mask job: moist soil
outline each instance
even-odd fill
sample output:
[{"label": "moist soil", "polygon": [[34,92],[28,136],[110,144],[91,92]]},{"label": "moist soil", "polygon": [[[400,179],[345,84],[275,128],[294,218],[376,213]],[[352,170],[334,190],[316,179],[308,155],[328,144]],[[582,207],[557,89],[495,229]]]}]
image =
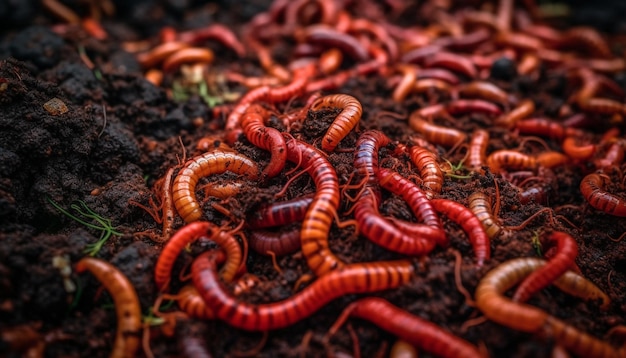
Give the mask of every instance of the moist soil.
[{"label": "moist soil", "polygon": [[[68,277],[79,289],[68,293],[61,270],[53,266],[53,258],[65,257],[73,264],[86,255],[84,251],[108,233],[93,218],[82,217],[89,227],[63,214],[53,203],[80,218],[77,208],[110,221],[112,233],[95,256],[113,264],[130,279],[137,292],[146,318],[158,295],[152,271],[163,244],[157,242],[162,227],[136,202],[148,207],[155,183],[169,168],[200,153],[195,147],[200,138],[221,133],[225,116],[215,113],[197,94],[176,102],[165,87],[156,87],[146,80],[133,54],[126,52],[121,43],[154,37],[165,24],[184,29],[219,21],[235,29],[269,6],[266,2],[249,2],[244,5],[221,4],[197,5],[190,1],[118,2],[116,15],[102,19],[110,38],[99,42],[77,27],[55,32],[50,29],[61,24],[34,1],[12,2],[0,9],[3,31],[0,48],[0,224],[0,356],[18,357],[25,351],[10,342],[8,331],[17,334],[21,343],[45,345],[45,357],[108,357],[115,336],[117,319],[111,297],[91,275],[71,273]],[[460,277],[463,285],[471,294],[487,271],[510,258],[539,256],[533,242],[543,231],[558,230],[572,234],[580,248],[576,262],[582,273],[613,299],[608,310],[600,311],[598,303],[582,301],[549,287],[532,298],[529,303],[596,337],[610,341],[609,328],[626,323],[626,240],[617,240],[626,230],[626,220],[599,212],[587,205],[578,188],[582,178],[595,169],[590,164],[578,163],[559,167],[541,177],[550,182],[546,204],[521,204],[512,177],[459,170],[447,176],[440,196],[466,205],[469,194],[481,190],[495,197],[495,183],[500,193],[499,221],[505,226],[517,226],[542,208],[553,208],[556,217],[541,215],[520,230],[508,230],[491,241],[492,258],[478,268],[465,233],[454,223],[443,217],[450,244],[414,261],[419,272],[409,284],[393,290],[369,295],[381,297],[487,350],[492,357],[549,357],[554,344],[548,339],[516,331],[491,322],[463,325],[481,314],[455,285],[455,250],[461,254]],[[199,345],[216,356],[353,356],[356,343],[362,357],[387,356],[397,338],[365,320],[351,319],[329,341],[323,338],[346,306],[363,295],[339,297],[302,322],[266,334],[239,330],[217,320],[179,319],[174,327],[156,324],[145,330],[155,357],[183,356]],[[384,77],[374,75],[352,78],[334,93],[348,93],[364,104],[360,130],[380,129],[396,142],[408,143],[413,133],[406,120],[412,111],[439,100],[437,94],[411,95],[401,105],[390,100],[393,89]],[[269,257],[250,252],[246,269],[259,279],[237,298],[254,304],[287,299],[302,288],[295,289],[296,281],[310,272],[300,252],[276,258],[277,269]],[[246,190],[227,200],[201,197],[205,219],[219,225],[234,225],[268,201],[288,182],[283,174],[264,183],[245,181]],[[562,71],[544,71],[538,79],[520,77],[498,84],[517,97],[533,99],[544,115],[554,115],[572,92]],[[355,234],[354,227],[333,225],[329,235],[330,249],[347,263],[401,258]],[[336,169],[341,185],[354,184],[352,161],[357,132],[353,131],[328,158]],[[217,50],[212,70],[263,73],[254,57],[238,58],[233,52],[212,43]],[[334,113],[310,113],[301,128],[291,128],[292,134],[312,144],[323,132]],[[380,209],[382,214],[413,221],[409,207],[398,197],[384,192]],[[492,127],[489,151],[520,146],[523,138],[511,131]],[[474,128],[489,127],[490,119],[480,114],[457,116],[455,126],[470,133]],[[285,197],[292,198],[316,191],[311,178],[304,174],[290,184]],[[243,139],[234,148],[264,166],[270,156]],[[194,256],[211,245],[200,242],[178,259],[174,272],[184,272]],[[622,167],[614,172],[609,190],[623,197]],[[406,174],[412,171],[407,157],[382,163]],[[457,164],[464,157],[464,149],[449,153],[438,147],[439,156]],[[55,97],[69,109],[61,114],[43,106]],[[340,220],[350,220],[351,201],[341,200]],[[523,145],[536,153],[545,149],[532,140]],[[229,83],[228,93],[243,93],[246,88]],[[177,274],[173,274],[172,290],[183,286]],[[559,150],[559,143],[545,138],[550,149]],[[290,108],[300,108],[306,99],[295,99]],[[234,174],[217,176],[220,181],[234,180]],[[85,65],[85,55],[96,65],[92,70]],[[605,128],[596,128],[592,132],[597,140]],[[276,109],[286,112],[290,107],[282,103]],[[177,307],[170,305],[161,309],[172,313]],[[175,229],[185,225],[177,216]]]}]

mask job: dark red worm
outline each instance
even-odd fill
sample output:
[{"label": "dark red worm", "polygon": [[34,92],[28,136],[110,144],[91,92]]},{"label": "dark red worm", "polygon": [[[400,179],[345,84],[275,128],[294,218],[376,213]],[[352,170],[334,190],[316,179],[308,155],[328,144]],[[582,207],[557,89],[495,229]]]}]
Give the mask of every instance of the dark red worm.
[{"label": "dark red worm", "polygon": [[358,62],[363,62],[369,60],[369,55],[366,48],[354,37],[345,33],[341,33],[334,29],[327,26],[317,25],[309,26],[300,34],[297,34],[296,37],[300,37],[300,41],[315,44],[323,45],[327,47],[334,47],[339,48]]},{"label": "dark red worm", "polygon": [[280,226],[303,220],[309,207],[313,200],[313,195],[311,194],[280,202],[276,202],[262,207],[257,210],[246,219],[246,225],[252,229],[256,229]]},{"label": "dark red worm", "polygon": [[499,106],[491,102],[479,99],[459,99],[451,102],[446,106],[446,111],[451,115],[456,115],[471,114],[475,113],[484,114],[492,116],[499,116],[502,112]]},{"label": "dark red worm", "polygon": [[450,52],[440,51],[431,56],[425,61],[424,66],[428,68],[439,67],[443,67],[462,74],[470,78],[476,78],[478,74],[476,67],[470,60],[463,56],[455,54]]},{"label": "dark red worm", "polygon": [[268,252],[272,252],[277,256],[282,256],[294,253],[300,249],[301,245],[300,234],[300,229],[298,228],[288,230],[273,231],[261,230],[252,230],[248,236],[250,248],[263,255],[269,255]]},{"label": "dark red worm", "polygon": [[342,109],[330,126],[322,139],[322,149],[329,152],[333,151],[342,139],[346,137],[351,130],[356,126],[361,118],[362,112],[362,108],[361,104],[355,97],[344,94],[336,94],[322,97],[315,101],[311,106],[311,110],[318,111],[324,108],[338,108]]},{"label": "dark red worm", "polygon": [[549,285],[555,280],[572,267],[578,254],[578,246],[575,240],[569,235],[563,232],[556,231],[550,234],[547,239],[549,246],[556,245],[557,250],[556,255],[549,260],[546,265],[534,271],[527,277],[526,277],[517,288],[513,296],[513,301],[521,302],[525,302],[536,293]]},{"label": "dark red worm", "polygon": [[330,330],[328,335],[333,335],[349,316],[368,320],[383,329],[414,345],[420,349],[441,357],[455,358],[459,357],[470,358],[479,358],[483,356],[475,346],[434,324],[395,306],[382,298],[370,297],[356,300],[348,306]]},{"label": "dark red worm", "polygon": [[561,123],[546,118],[538,117],[536,118],[532,118],[521,120],[516,123],[515,127],[519,132],[520,134],[531,135],[536,135],[560,141],[569,136],[578,136],[582,134],[580,130],[566,126]]},{"label": "dark red worm", "polygon": [[476,129],[472,134],[469,147],[467,157],[467,164],[469,168],[475,171],[482,171],[482,166],[486,165],[486,153],[489,140],[490,137],[489,132],[483,129]]},{"label": "dark red worm", "polygon": [[217,275],[217,265],[225,259],[222,252],[211,251],[203,254],[194,260],[191,270],[193,282],[209,308],[214,312],[216,317],[237,328],[252,331],[264,331],[277,329],[289,326],[308,317],[334,299],[349,294],[367,293],[390,289],[398,287],[409,282],[415,273],[411,261],[384,261],[347,265],[320,276],[311,284],[304,289],[288,299],[278,302],[263,304],[252,304],[240,301],[229,294]]},{"label": "dark red worm", "polygon": [[606,191],[605,186],[609,180],[605,175],[595,174],[589,174],[582,179],[580,186],[580,190],[583,196],[591,206],[598,210],[602,211],[608,214],[621,217],[626,217],[626,200],[619,197]]},{"label": "dark red worm", "polygon": [[241,124],[243,132],[248,140],[254,145],[260,148],[270,151],[271,157],[267,167],[262,171],[262,179],[272,178],[278,175],[283,169],[286,163],[287,154],[285,141],[281,134],[277,129],[265,126],[264,121],[270,116],[264,108],[257,104],[254,104],[247,108],[242,118]]},{"label": "dark red worm", "polygon": [[178,40],[185,43],[196,44],[209,40],[216,40],[236,52],[239,57],[244,57],[246,52],[244,45],[243,45],[232,31],[232,30],[225,26],[220,24],[211,24],[211,25],[200,28],[178,33]]}]

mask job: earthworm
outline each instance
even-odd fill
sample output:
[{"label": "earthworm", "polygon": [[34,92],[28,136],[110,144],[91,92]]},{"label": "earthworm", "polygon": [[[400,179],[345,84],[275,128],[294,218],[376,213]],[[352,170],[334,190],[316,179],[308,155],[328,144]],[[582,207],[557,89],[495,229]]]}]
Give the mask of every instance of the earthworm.
[{"label": "earthworm", "polygon": [[596,209],[611,215],[622,217],[626,217],[626,201],[619,197],[606,191],[605,187],[609,179],[603,175],[592,173],[584,177],[580,184],[580,191],[587,202]]},{"label": "earthworm", "polygon": [[624,150],[624,142],[620,140],[609,139],[609,147],[606,151],[603,156],[598,158],[594,160],[594,165],[599,169],[620,165],[623,161],[625,155]]},{"label": "earthworm", "polygon": [[410,87],[411,92],[417,93],[419,94],[424,93],[429,94],[436,90],[437,91],[442,92],[446,94],[451,94],[453,91],[450,85],[446,82],[438,79],[430,78],[420,79],[416,80],[411,89]]},{"label": "earthworm", "polygon": [[330,48],[322,53],[318,61],[318,68],[322,74],[327,75],[337,71],[341,65],[343,58],[343,53],[339,49],[335,48]]},{"label": "earthworm", "polygon": [[214,57],[213,51],[207,48],[185,48],[177,51],[166,58],[163,62],[162,68],[164,72],[170,72],[178,68],[181,64],[190,62],[197,63],[210,63],[213,61]]},{"label": "earthworm", "polygon": [[449,114],[454,115],[458,115],[470,113],[480,113],[493,116],[497,116],[502,113],[501,109],[496,105],[488,101],[483,100],[479,99],[458,99],[453,101],[452,101],[446,106],[446,110]]},{"label": "earthworm", "polygon": [[606,98],[590,98],[583,101],[577,101],[579,107],[584,111],[588,113],[600,114],[605,115],[616,115],[614,114],[624,115],[626,112],[626,107],[621,103],[615,100],[610,99]]},{"label": "earthworm", "polygon": [[174,167],[170,167],[166,172],[162,186],[161,207],[162,205],[162,238],[164,241],[169,239],[171,236],[173,228],[174,216],[174,210],[172,190],[172,179],[174,176]]},{"label": "earthworm", "polygon": [[348,32],[366,32],[372,34],[388,51],[390,60],[394,61],[398,58],[399,52],[398,46],[396,42],[389,34],[387,30],[382,26],[380,24],[364,18],[355,18],[350,21]]},{"label": "earthworm", "polygon": [[283,134],[287,140],[287,146],[288,160],[303,168],[307,171],[314,181],[316,186],[315,196],[306,213],[301,230],[301,238],[302,252],[311,270],[318,276],[343,266],[345,264],[333,254],[328,245],[328,234],[340,200],[340,195],[338,179],[335,170],[324,154],[311,145],[293,138],[287,134]]},{"label": "earthworm", "polygon": [[255,251],[263,255],[268,255],[268,251],[272,252],[277,256],[284,256],[296,252],[301,247],[300,232],[300,228],[288,230],[287,231],[283,230],[277,232],[264,230],[252,230],[248,237],[250,247]]},{"label": "earthworm", "polygon": [[477,77],[477,70],[473,63],[465,57],[451,52],[440,51],[433,54],[433,55],[426,59],[424,66],[428,68],[437,67],[443,67],[462,74],[470,78],[473,78]]},{"label": "earthworm", "polygon": [[541,63],[540,58],[534,53],[525,53],[519,61],[517,65],[517,73],[522,76],[530,76],[538,70]]},{"label": "earthworm", "polygon": [[116,358],[125,357],[135,357],[138,348],[140,343],[140,332],[142,327],[141,316],[141,308],[137,294],[132,284],[126,276],[108,262],[99,259],[88,257],[84,257],[75,266],[75,270],[78,274],[87,270],[91,272],[110,294],[113,299],[116,308],[117,324],[117,331],[115,340],[110,357]]},{"label": "earthworm", "polygon": [[238,39],[231,29],[221,24],[215,24],[215,23],[208,26],[179,33],[178,36],[178,40],[185,43],[196,44],[209,40],[216,40],[232,50],[240,57],[244,57],[246,52],[244,45]]},{"label": "earthworm", "polygon": [[293,296],[283,301],[257,305],[238,301],[228,293],[216,274],[217,264],[225,259],[222,252],[206,252],[194,260],[191,270],[193,282],[210,309],[215,312],[216,317],[237,328],[252,331],[263,331],[283,328],[308,317],[330,301],[342,295],[374,292],[398,287],[410,281],[414,274],[414,270],[410,261],[384,261],[347,265],[320,276],[311,284]]},{"label": "earthworm", "polygon": [[155,265],[155,282],[159,290],[163,290],[169,282],[172,269],[177,258],[185,246],[194,242],[200,238],[205,237],[213,241],[226,251],[227,255],[227,260],[221,273],[222,278],[228,282],[232,280],[238,270],[242,257],[241,248],[238,242],[230,233],[215,225],[209,222],[201,221],[196,221],[185,226],[178,230],[164,246]]},{"label": "earthworm", "polygon": [[358,123],[362,114],[362,107],[360,102],[355,98],[346,94],[336,94],[322,97],[312,104],[311,110],[318,111],[324,108],[340,108],[342,109],[328,129],[322,140],[322,149],[329,152],[333,151],[338,144]]},{"label": "earthworm", "polygon": [[425,194],[416,184],[405,178],[396,172],[386,168],[380,168],[377,173],[377,178],[381,186],[393,193],[400,196],[406,201],[416,217],[432,230],[424,229],[422,236],[436,242],[442,246],[447,246],[448,240],[443,229],[443,224]]},{"label": "earthworm", "polygon": [[280,226],[303,220],[308,209],[313,200],[313,195],[304,195],[293,199],[262,206],[251,215],[246,218],[246,225],[252,229],[256,229]]},{"label": "earthworm", "polygon": [[584,46],[593,57],[611,58],[612,54],[607,43],[597,31],[590,27],[574,27],[564,32],[561,41],[558,45],[560,48],[565,47],[573,49],[578,49]]},{"label": "earthworm", "polygon": [[365,47],[354,37],[350,35],[336,31],[335,29],[322,25],[312,25],[314,26],[309,26],[300,34],[296,34],[296,36],[301,42],[305,42],[313,44],[318,44],[326,46],[326,48],[335,47],[340,49],[358,62],[362,62],[369,59],[369,55]]},{"label": "earthworm", "polygon": [[214,313],[208,308],[199,293],[193,285],[190,283],[182,287],[176,296],[171,296],[171,298],[176,300],[180,309],[191,317],[209,320],[214,319],[215,317]]},{"label": "earthworm", "polygon": [[535,102],[529,99],[525,99],[520,102],[516,107],[509,112],[496,119],[494,123],[499,126],[506,128],[514,128],[519,121],[530,116],[535,110]]},{"label": "earthworm", "polygon": [[[410,115],[409,122],[410,127],[424,136],[429,142],[439,144],[447,147],[451,147],[464,141],[468,137],[464,132],[451,128],[433,124],[426,120],[424,114],[427,107],[416,111],[415,111]],[[430,108],[442,108],[439,110],[443,111],[443,108],[438,105]]]},{"label": "earthworm", "polygon": [[414,63],[423,62],[430,57],[443,50],[443,46],[435,44],[429,44],[429,45],[417,47],[405,53],[401,57],[401,63]]},{"label": "earthworm", "polygon": [[575,137],[569,136],[564,139],[562,143],[562,149],[570,158],[583,161],[586,161],[592,157],[596,150],[596,144],[577,145]]},{"label": "earthworm", "polygon": [[512,298],[513,301],[520,302],[525,302],[537,292],[545,288],[569,269],[575,261],[578,254],[578,246],[575,240],[569,235],[563,232],[554,231],[547,238],[548,244],[552,245],[556,245],[557,251],[556,255],[549,260],[546,265],[534,271],[527,277],[526,277],[517,288]]},{"label": "earthworm", "polygon": [[179,51],[190,47],[189,45],[181,42],[166,42],[155,47],[148,51],[148,52],[137,54],[136,58],[140,65],[144,68],[151,68],[160,63],[164,60],[169,57],[173,54]]},{"label": "earthworm", "polygon": [[557,166],[566,165],[569,161],[569,157],[562,153],[555,151],[545,151],[547,152],[542,152],[535,156],[535,161],[537,165],[547,168],[553,168]]},{"label": "earthworm", "polygon": [[445,215],[451,220],[460,226],[466,233],[474,250],[477,260],[477,264],[479,267],[483,265],[485,260],[489,259],[491,254],[490,247],[490,238],[487,234],[486,229],[481,221],[476,214],[464,206],[451,200],[445,199],[432,199],[430,202],[436,211]]},{"label": "earthworm", "polygon": [[487,164],[493,173],[498,173],[503,169],[512,169],[516,170],[525,169],[535,169],[537,166],[537,162],[535,157],[512,150],[498,150],[491,153],[487,158]]},{"label": "earthworm", "polygon": [[496,238],[503,229],[498,223],[492,214],[491,210],[492,210],[489,197],[485,193],[479,192],[474,192],[469,197],[468,207],[471,210],[481,223],[488,237],[491,239]]},{"label": "earthworm", "polygon": [[377,181],[376,177],[379,167],[378,160],[379,162],[378,152],[380,148],[388,145],[391,141],[383,132],[376,130],[367,130],[362,133],[357,140],[354,155],[353,165],[357,172],[361,177],[366,179],[365,185],[375,188],[377,187]]},{"label": "earthworm", "polygon": [[489,132],[483,129],[476,129],[472,134],[468,150],[467,158],[468,167],[474,170],[481,171],[482,166],[486,165],[486,153],[489,140]]},{"label": "earthworm", "polygon": [[203,191],[205,197],[214,197],[222,199],[226,199],[231,197],[239,193],[244,187],[244,183],[240,181],[230,181],[228,182],[221,182],[209,183],[202,186],[199,189]]},{"label": "earthworm", "polygon": [[403,65],[401,64],[396,66],[397,70],[401,72],[402,76],[399,83],[396,85],[392,94],[392,99],[397,103],[401,103],[411,92],[415,84],[417,77],[417,68],[413,66],[409,65]]},{"label": "earthworm", "polygon": [[241,127],[247,139],[254,145],[260,148],[270,151],[271,157],[267,166],[262,173],[262,178],[266,179],[277,176],[283,169],[286,163],[286,146],[285,141],[281,134],[277,129],[265,126],[264,121],[269,115],[265,109],[256,103],[247,108],[242,118]]},{"label": "earthworm", "polygon": [[[539,309],[522,303],[516,303],[503,296],[503,293],[539,267],[545,264],[544,260],[532,258],[516,258],[508,261],[498,266],[481,279],[475,293],[477,307],[484,313],[486,317],[502,325],[525,332],[534,333],[540,333],[547,336],[570,351],[584,357],[618,357],[623,355],[624,348],[617,349],[602,341],[584,333]],[[573,280],[567,276],[579,276],[571,272],[565,272],[566,278],[561,278],[553,283],[559,287],[568,287],[572,285],[568,281]],[[589,285],[594,285],[583,278],[579,278]]]},{"label": "earthworm", "polygon": [[459,87],[459,94],[461,97],[478,98],[498,104],[503,105],[508,104],[508,94],[498,86],[490,82],[482,81],[474,81],[467,84],[461,85]]},{"label": "earthworm", "polygon": [[561,123],[546,118],[539,117],[535,118],[531,118],[522,120],[516,122],[515,127],[521,134],[530,135],[536,135],[560,141],[569,136],[578,136],[582,134],[580,130],[566,126]]},{"label": "earthworm", "polygon": [[543,42],[539,39],[522,33],[506,32],[501,32],[496,35],[494,40],[497,45],[504,47],[510,47],[514,48],[518,50],[532,52],[544,47]]},{"label": "earthworm", "polygon": [[471,357],[478,358],[482,357],[477,348],[468,342],[448,332],[431,322],[427,321],[400,308],[381,298],[373,297],[368,297],[357,300],[345,308],[341,315],[329,331],[328,335],[333,335],[348,317],[353,317],[365,319],[373,323],[377,326],[397,336],[401,339],[425,351],[441,357]]},{"label": "earthworm", "polygon": [[431,68],[427,69],[420,69],[417,73],[417,80],[432,78],[430,79],[435,79],[446,82],[451,85],[456,85],[460,82],[459,78],[455,74],[450,71],[446,69],[440,68]]},{"label": "earthworm", "polygon": [[219,174],[229,171],[238,174],[244,174],[249,179],[256,179],[258,176],[258,168],[255,162],[241,154],[229,151],[217,150],[205,153],[189,160],[180,171],[175,179],[172,187],[174,204],[180,216],[187,222],[192,222],[198,220],[202,215],[202,210],[196,198],[195,191],[196,185],[200,178],[215,174]]},{"label": "earthworm", "polygon": [[440,193],[443,185],[444,176],[438,164],[436,155],[428,149],[418,146],[412,146],[409,150],[409,156],[412,162],[417,167],[421,180],[422,178],[421,186],[425,192],[427,198],[431,199]]}]

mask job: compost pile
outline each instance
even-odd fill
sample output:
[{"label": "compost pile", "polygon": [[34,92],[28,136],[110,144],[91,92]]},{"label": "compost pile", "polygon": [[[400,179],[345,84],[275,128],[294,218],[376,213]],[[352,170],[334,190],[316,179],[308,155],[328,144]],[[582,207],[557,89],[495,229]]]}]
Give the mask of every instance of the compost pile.
[{"label": "compost pile", "polygon": [[442,1],[330,1],[320,0],[195,4],[183,2],[44,1],[9,2],[0,8],[3,29],[0,56],[0,356],[159,356],[356,356],[419,356],[469,357],[626,356],[626,198],[624,184],[626,52],[624,36],[570,23],[565,8],[508,0],[460,5]]}]

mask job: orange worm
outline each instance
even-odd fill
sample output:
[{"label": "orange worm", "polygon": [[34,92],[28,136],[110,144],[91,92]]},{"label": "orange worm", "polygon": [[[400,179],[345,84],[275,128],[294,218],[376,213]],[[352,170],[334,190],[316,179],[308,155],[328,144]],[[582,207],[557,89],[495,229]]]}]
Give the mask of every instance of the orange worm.
[{"label": "orange worm", "polygon": [[168,296],[165,298],[171,298],[176,300],[180,309],[191,317],[208,320],[216,318],[214,314],[210,309],[208,309],[204,301],[196,289],[192,284],[185,284],[175,296]]},{"label": "orange worm", "polygon": [[417,68],[411,65],[403,65],[401,64],[396,66],[397,70],[398,70],[402,73],[402,77],[399,83],[396,85],[392,94],[392,99],[397,103],[401,103],[412,91],[415,85],[417,77]]},{"label": "orange worm", "polygon": [[565,126],[561,123],[545,118],[537,117],[539,118],[531,118],[518,121],[515,125],[515,127],[521,134],[532,135],[536,135],[560,141],[569,136],[580,136],[583,132],[578,129]]},{"label": "orange worm", "polygon": [[117,331],[115,340],[110,357],[114,358],[131,357],[135,357],[138,348],[140,343],[140,332],[142,327],[141,316],[141,308],[137,294],[132,284],[126,276],[108,262],[98,259],[89,257],[85,257],[78,262],[75,266],[76,272],[80,273],[88,270],[98,279],[110,294],[113,299],[116,308],[117,322]]},{"label": "orange worm", "polygon": [[306,259],[310,269],[318,276],[344,266],[343,262],[333,254],[328,245],[328,237],[331,225],[339,205],[340,195],[338,179],[335,170],[324,154],[309,144],[295,139],[286,134],[282,134],[287,138],[287,146],[288,160],[305,169],[314,180],[316,187],[315,196],[306,213],[303,221],[300,235],[303,255]]},{"label": "orange worm", "polygon": [[610,139],[608,142],[610,143],[609,147],[606,151],[603,156],[598,158],[594,160],[594,165],[599,169],[620,165],[623,161],[625,153],[624,152],[624,143],[622,140],[618,140]]},{"label": "orange worm", "polygon": [[355,98],[349,95],[343,94],[336,94],[322,97],[312,104],[311,110],[318,111],[324,108],[340,108],[342,109],[328,129],[322,140],[322,149],[329,152],[333,151],[342,139],[347,136],[350,131],[358,124],[362,114],[362,107],[360,102]]},{"label": "orange worm", "polygon": [[203,191],[205,198],[210,197],[214,197],[222,199],[226,199],[238,194],[244,187],[244,183],[240,181],[232,181],[230,182],[223,182],[209,183],[202,186],[199,189]]},{"label": "orange worm", "polygon": [[196,198],[195,191],[196,186],[200,178],[215,174],[219,174],[229,171],[238,174],[245,174],[249,180],[258,178],[258,166],[250,159],[241,154],[230,151],[225,151],[216,149],[191,159],[186,163],[180,171],[175,179],[172,187],[174,204],[180,216],[187,222],[192,222],[198,220],[202,215],[202,210]]},{"label": "orange worm", "polygon": [[211,25],[179,33],[178,36],[178,40],[185,43],[198,44],[208,40],[216,40],[236,52],[239,57],[244,57],[246,52],[244,45],[237,38],[231,29],[221,24],[211,24]]},{"label": "orange worm", "polygon": [[566,165],[569,161],[569,157],[562,153],[555,151],[547,151],[538,154],[535,158],[536,165],[548,168],[553,168],[557,166]]},{"label": "orange worm", "polygon": [[487,158],[487,163],[492,173],[498,173],[505,169],[511,169],[516,170],[525,169],[534,170],[537,166],[537,161],[535,157],[512,150],[498,150],[491,153]]},{"label": "orange worm", "polygon": [[222,271],[221,275],[225,281],[231,281],[234,277],[239,267],[242,257],[241,248],[237,240],[228,232],[210,222],[196,221],[185,226],[178,230],[164,246],[155,266],[155,282],[159,290],[164,290],[169,282],[174,264],[179,255],[187,245],[192,243],[202,237],[206,237],[216,243],[227,252],[227,261]]},{"label": "orange worm", "polygon": [[354,37],[348,34],[339,32],[332,28],[320,25],[313,25],[308,27],[301,33],[296,35],[300,42],[304,42],[326,46],[326,48],[336,47],[340,49],[358,62],[362,62],[368,60],[370,57],[365,47]]},{"label": "orange worm", "polygon": [[262,173],[262,178],[266,179],[277,176],[283,169],[286,163],[287,157],[285,140],[277,129],[265,126],[264,121],[269,115],[265,109],[256,103],[247,108],[242,118],[241,124],[243,132],[248,140],[254,145],[260,148],[270,151],[271,155],[270,161]]},{"label": "orange worm", "polygon": [[447,216],[451,220],[460,226],[467,234],[476,256],[477,260],[477,264],[479,267],[483,265],[485,260],[489,259],[491,254],[490,245],[490,239],[481,221],[476,214],[464,206],[451,200],[445,199],[432,199],[431,203],[436,211]]},{"label": "orange worm", "polygon": [[529,99],[525,99],[519,103],[516,107],[509,112],[496,119],[494,123],[501,127],[508,128],[512,128],[516,126],[517,122],[530,116],[535,110],[535,102]]},{"label": "orange worm", "polygon": [[278,232],[263,230],[251,230],[249,237],[249,246],[255,251],[263,255],[268,255],[268,252],[272,252],[278,256],[284,256],[296,252],[301,247],[300,232],[300,228],[284,231],[282,230]]},{"label": "orange worm", "polygon": [[210,63],[213,61],[214,57],[213,51],[207,48],[184,48],[172,54],[165,59],[162,66],[164,72],[170,72],[176,69],[184,63]]},{"label": "orange worm", "polygon": [[507,47],[512,47],[518,50],[533,52],[539,49],[544,48],[543,42],[539,39],[522,33],[506,32],[502,32],[495,36],[495,43],[500,46]]},{"label": "orange worm", "polygon": [[377,326],[397,336],[401,339],[423,350],[440,357],[456,358],[454,357],[477,358],[483,357],[475,346],[434,324],[395,306],[382,298],[369,297],[357,300],[344,309],[341,315],[329,331],[328,335],[333,335],[349,316],[368,320]]},{"label": "orange worm", "polygon": [[474,81],[467,84],[461,85],[459,87],[459,94],[461,97],[478,98],[492,102],[502,105],[506,105],[508,102],[508,96],[507,92],[503,90],[495,84],[489,82],[483,81]]},{"label": "orange worm", "polygon": [[409,121],[410,127],[424,136],[429,142],[439,144],[443,146],[451,147],[464,141],[468,136],[463,132],[452,128],[436,125],[431,123],[425,119],[424,112],[426,108],[433,108],[433,110],[440,108],[440,111],[435,113],[438,114],[443,111],[443,107],[437,106],[429,107],[414,111],[410,116]]},{"label": "orange worm", "polygon": [[470,60],[463,56],[449,52],[439,51],[431,56],[425,61],[424,66],[428,68],[439,67],[443,67],[462,74],[470,78],[477,78],[477,70],[473,63]]},{"label": "orange worm", "polygon": [[556,244],[557,252],[544,266],[534,271],[527,277],[526,277],[517,288],[512,298],[513,301],[520,302],[525,302],[537,292],[545,288],[552,282],[562,275],[573,265],[578,254],[578,246],[575,240],[569,235],[563,232],[556,231],[550,234],[547,239],[550,246]]},{"label": "orange worm", "polygon": [[492,239],[499,235],[503,229],[497,222],[497,221],[492,214],[491,204],[489,198],[485,193],[479,192],[474,192],[469,197],[469,202],[468,206],[481,223],[488,237]]},{"label": "orange worm", "polygon": [[481,171],[482,166],[486,165],[486,153],[489,140],[490,139],[489,132],[483,129],[476,129],[472,134],[468,151],[468,167],[476,171]]},{"label": "orange worm", "polygon": [[580,190],[583,196],[590,205],[596,209],[611,215],[622,217],[626,217],[626,201],[619,197],[606,191],[605,187],[609,179],[605,175],[595,174],[589,174],[584,177],[580,184]]},{"label": "orange worm", "polygon": [[590,113],[606,115],[615,115],[617,114],[622,115],[626,115],[626,106],[620,102],[612,99],[604,98],[590,98],[586,100],[578,101],[578,106],[584,111]]},{"label": "orange worm", "polygon": [[343,53],[338,49],[333,47],[329,49],[322,53],[318,61],[318,65],[319,69],[322,74],[327,75],[337,71],[341,65],[343,58]]},{"label": "orange worm", "polygon": [[347,265],[319,277],[311,284],[304,289],[288,299],[278,302],[263,304],[251,304],[237,300],[229,294],[217,276],[217,264],[224,260],[223,253],[212,251],[203,254],[194,260],[192,267],[192,277],[194,284],[207,304],[208,308],[215,312],[216,317],[237,328],[252,331],[264,331],[277,329],[289,326],[308,317],[325,305],[336,298],[349,294],[366,293],[396,288],[410,281],[414,274],[413,265],[408,261],[384,261]]},{"label": "orange worm", "polygon": [[256,229],[280,226],[303,220],[307,211],[313,200],[313,195],[306,195],[286,201],[276,202],[262,207],[257,210],[250,216],[246,220],[246,225],[252,229]]},{"label": "orange worm", "polygon": [[558,45],[560,47],[565,47],[573,49],[577,49],[584,48],[595,57],[607,58],[611,58],[612,54],[608,44],[596,30],[590,27],[585,27],[581,26],[572,28],[564,32],[561,41]]},{"label": "orange worm", "polygon": [[386,49],[389,54],[390,61],[394,61],[398,58],[399,52],[397,42],[393,39],[385,28],[385,27],[374,21],[363,18],[353,18],[350,22],[348,32],[366,32],[372,34]]},{"label": "orange worm", "polygon": [[453,91],[450,85],[444,81],[438,79],[430,78],[426,78],[424,79],[419,79],[415,81],[410,89],[410,93],[412,92],[420,94],[424,93],[429,94],[436,90],[449,95],[453,93]]},{"label": "orange worm", "polygon": [[425,192],[427,198],[431,199],[440,193],[444,182],[444,176],[437,162],[436,155],[428,149],[418,146],[412,146],[409,150],[410,159],[417,168],[421,179],[422,179],[421,186]]},{"label": "orange worm", "polygon": [[147,52],[138,54],[136,56],[137,60],[142,67],[146,69],[152,68],[163,61],[167,58],[176,53],[184,49],[189,48],[189,45],[185,44],[186,43],[171,41],[173,42],[166,42],[155,47],[151,49]]}]

